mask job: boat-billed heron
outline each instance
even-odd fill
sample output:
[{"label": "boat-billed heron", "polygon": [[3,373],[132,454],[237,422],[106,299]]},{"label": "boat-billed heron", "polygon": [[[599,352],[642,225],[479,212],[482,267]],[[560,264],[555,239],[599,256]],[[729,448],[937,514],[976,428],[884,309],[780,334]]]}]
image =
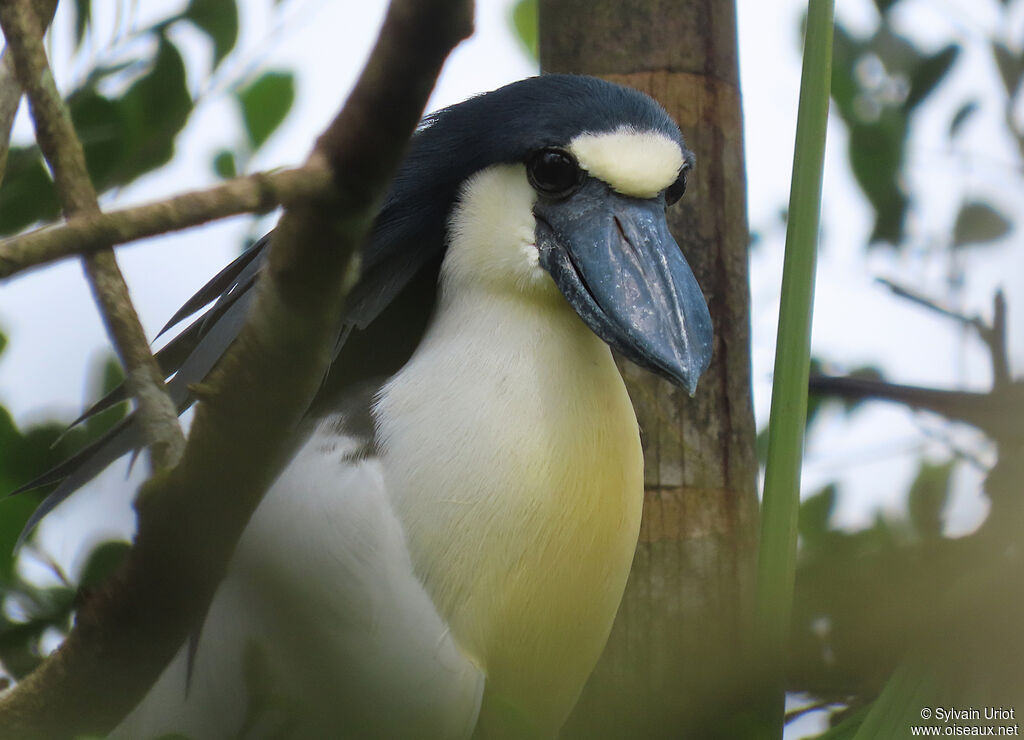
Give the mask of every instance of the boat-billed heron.
[{"label": "boat-billed heron", "polygon": [[[636,546],[643,495],[643,462],[637,422],[611,350],[693,392],[709,361],[712,339],[708,309],[693,274],[668,229],[665,212],[683,193],[692,160],[677,126],[659,105],[642,93],[590,77],[546,75],[517,82],[429,115],[418,129],[358,259],[358,275],[340,322],[337,357],[295,443],[295,452],[255,512],[201,628],[118,732],[123,738],[147,738],[178,731],[194,738],[259,737],[445,738],[555,736],[568,716],[609,635]],[[164,350],[175,358],[170,388],[181,405],[237,334],[264,261],[265,240],[233,262],[178,313],[174,321],[210,306]],[[131,421],[42,482],[63,481],[39,515],[136,442]]]}]

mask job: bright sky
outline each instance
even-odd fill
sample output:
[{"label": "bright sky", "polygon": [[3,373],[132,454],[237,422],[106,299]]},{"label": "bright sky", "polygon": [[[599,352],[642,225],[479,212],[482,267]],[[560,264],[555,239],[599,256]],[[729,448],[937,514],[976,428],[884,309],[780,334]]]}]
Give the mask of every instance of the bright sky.
[{"label": "bright sky", "polygon": [[[951,196],[913,214],[922,244],[902,256],[863,253],[869,227],[869,210],[845,169],[845,136],[840,126],[831,126],[827,158],[823,226],[827,245],[820,258],[813,335],[815,351],[851,367],[868,363],[884,365],[894,381],[984,389],[989,377],[985,352],[946,323],[895,299],[871,281],[875,275],[890,275],[933,294],[945,286],[943,273],[929,256],[928,239],[949,229],[961,187],[986,197],[994,191],[1007,202],[1022,202],[1017,179],[979,166],[952,185],[956,153],[949,149],[941,123],[914,132],[912,176]],[[782,231],[777,218],[788,191],[799,75],[798,21],[804,0],[737,0],[751,227],[762,232],[762,245],[752,254],[753,368],[758,424],[766,422],[777,310]],[[270,0],[246,0],[239,58],[225,71],[279,67],[298,71],[298,96],[293,114],[251,166],[254,170],[298,163],[344,97],[370,47],[383,14],[384,0],[355,3],[291,0],[283,22],[275,21]],[[84,404],[88,372],[107,343],[77,263],[65,262],[0,286],[0,328],[12,340],[0,362],[0,400],[22,425],[54,417],[73,418]],[[879,506],[898,513],[897,502],[914,472],[919,451],[942,456],[944,446],[922,442],[921,428],[936,429],[936,422],[880,404],[844,423],[839,415],[828,415],[807,453],[806,492],[842,474],[846,493],[835,519],[845,526],[864,525]],[[236,220],[122,249],[118,256],[151,336],[186,298],[235,253],[249,227],[244,220]],[[479,0],[476,35],[453,53],[431,100],[432,109],[534,73],[534,67],[508,29],[511,0]],[[171,166],[107,199],[120,205],[141,202],[215,182],[209,164],[213,153],[241,131],[230,102],[212,96],[197,110]],[[78,520],[101,499],[109,504],[109,517],[91,539],[131,529],[123,467],[107,472],[90,491],[59,510],[47,524],[46,540],[61,563],[73,562],[84,543],[64,535],[63,521]],[[937,45],[951,33],[967,45],[992,29],[995,20],[968,0],[945,0],[940,12],[922,0],[904,0],[900,19],[917,37]],[[1011,327],[1024,325],[1024,272],[1009,251],[981,259],[964,294],[965,307],[987,314],[993,287],[1002,283],[1011,297]],[[984,107],[970,126],[970,147],[980,161],[1006,162],[1008,143],[1000,139],[1000,110]],[[950,531],[968,531],[985,514],[984,502],[975,493],[981,474],[965,469],[955,504],[947,514]],[[961,92],[994,79],[978,66],[992,63],[975,47],[968,47],[970,64],[936,105],[956,106]],[[844,0],[837,11],[852,29],[869,33],[877,21],[872,0]],[[59,82],[65,87],[82,71],[61,57],[69,19],[58,18],[55,51]],[[183,30],[178,37],[189,54],[205,60],[210,52],[201,37]],[[151,0],[136,12],[161,15],[185,1]],[[1024,347],[1012,347],[1020,369]],[[93,3],[98,14],[116,4]],[[22,138],[28,129],[23,117],[17,130]],[[109,35],[110,18],[97,20]]]}]

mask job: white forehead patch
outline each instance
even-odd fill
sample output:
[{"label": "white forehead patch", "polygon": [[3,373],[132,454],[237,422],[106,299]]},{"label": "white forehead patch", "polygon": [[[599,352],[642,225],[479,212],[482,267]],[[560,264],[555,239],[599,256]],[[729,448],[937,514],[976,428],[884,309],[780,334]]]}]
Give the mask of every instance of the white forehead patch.
[{"label": "white forehead patch", "polygon": [[637,198],[652,198],[676,180],[684,163],[683,154],[678,144],[670,138],[660,133],[647,131],[638,131],[630,127],[623,127],[611,132],[582,134],[572,139],[568,148],[585,171],[603,181],[619,193]]}]

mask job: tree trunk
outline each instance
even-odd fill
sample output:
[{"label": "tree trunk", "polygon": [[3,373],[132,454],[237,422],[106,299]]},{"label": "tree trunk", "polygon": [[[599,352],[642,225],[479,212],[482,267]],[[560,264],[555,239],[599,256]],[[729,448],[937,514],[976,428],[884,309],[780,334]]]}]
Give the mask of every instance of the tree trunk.
[{"label": "tree trunk", "polygon": [[669,212],[669,223],[708,300],[715,326],[714,358],[694,398],[632,365],[621,363],[641,426],[646,466],[645,504],[640,539],[626,593],[607,648],[562,736],[570,738],[731,737],[737,734],[747,690],[747,620],[752,594],[757,512],[755,438],[750,389],[748,242],[734,3],[717,0],[540,0],[540,54],[543,71],[593,74],[642,90],[656,98],[677,121],[698,161],[685,198]]}]

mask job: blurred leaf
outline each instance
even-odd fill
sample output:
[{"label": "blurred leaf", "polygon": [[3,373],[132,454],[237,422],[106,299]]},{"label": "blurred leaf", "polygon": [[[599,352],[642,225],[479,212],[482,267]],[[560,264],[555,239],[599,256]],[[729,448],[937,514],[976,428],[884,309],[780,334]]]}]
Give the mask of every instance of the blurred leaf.
[{"label": "blurred leaf", "polygon": [[822,734],[814,737],[813,740],[852,740],[855,736],[869,711],[869,707],[860,707],[843,713],[841,721],[839,721]]},{"label": "blurred leaf", "polygon": [[807,543],[821,542],[829,528],[829,522],[834,509],[837,495],[837,485],[830,484],[803,501],[800,507],[798,523],[798,530],[801,537]]},{"label": "blurred leaf", "polygon": [[[72,119],[83,145],[90,174],[98,191],[129,183],[139,176],[166,163],[173,156],[175,136],[182,130],[192,109],[192,102],[186,86],[184,65],[176,47],[161,36],[155,57],[144,73],[129,86],[120,98],[109,98],[97,92],[96,85],[106,76],[115,74],[137,63],[133,62],[97,68],[90,73],[83,87],[68,97],[68,103]],[[50,175],[36,146],[11,148],[8,158],[4,187],[0,191],[0,234],[14,233],[36,222],[55,219],[60,211]]]},{"label": "blurred leaf", "polygon": [[218,176],[224,179],[229,179],[237,176],[237,170],[234,153],[226,149],[221,149],[215,156],[213,162],[213,169]]},{"label": "blurred leaf", "polygon": [[0,330],[0,356],[6,348],[8,341],[6,335]]},{"label": "blurred leaf", "polygon": [[217,67],[224,58],[234,47],[237,41],[239,26],[238,10],[235,0],[190,0],[189,6],[181,16],[190,21],[208,35],[213,43],[214,50],[213,69]]},{"label": "blurred leaf", "polygon": [[921,466],[908,494],[908,509],[911,521],[917,531],[922,537],[932,539],[940,537],[942,533],[942,512],[946,504],[950,489],[950,480],[954,465],[953,461],[935,466],[925,462]]},{"label": "blurred leaf", "polygon": [[980,104],[975,100],[971,100],[960,107],[952,118],[949,128],[949,137],[952,138],[956,136],[968,118],[978,110]]},{"label": "blurred leaf", "polygon": [[875,212],[875,222],[871,236],[871,243],[884,242],[894,245],[901,244],[908,200],[903,188],[901,170],[904,159],[908,120],[902,107],[891,105],[882,107],[874,119],[865,120],[858,102],[861,95],[860,84],[853,74],[857,64],[866,54],[873,53],[884,59],[887,67],[914,64],[921,58],[911,46],[893,34],[880,32],[867,42],[854,38],[840,25],[836,25],[833,46],[832,95],[837,111],[849,128],[848,151],[851,169],[859,185]]},{"label": "blurred leaf", "polygon": [[28,622],[15,622],[4,619],[0,621],[0,657],[6,673],[19,680],[36,668],[41,661],[38,649],[38,642],[43,633],[50,625],[44,620],[32,620]]},{"label": "blurred leaf", "polygon": [[13,496],[5,496],[9,488],[0,493],[0,526],[0,585],[11,581],[14,571],[15,554],[14,546],[21,531],[35,507],[39,502],[39,497],[33,495]]},{"label": "blurred leaf", "polygon": [[95,547],[89,555],[79,580],[79,587],[87,589],[97,587],[103,584],[125,560],[131,548],[130,543],[122,541],[107,541]]},{"label": "blurred leaf", "polygon": [[253,150],[258,149],[286,118],[294,100],[294,75],[289,72],[268,72],[238,92],[237,97],[242,110],[244,124]]},{"label": "blurred leaf", "polygon": [[880,15],[884,15],[898,0],[875,0],[875,4],[878,11]]},{"label": "blurred leaf", "polygon": [[91,23],[91,0],[75,0],[75,49],[80,48],[86,33]]},{"label": "blurred leaf", "polygon": [[913,76],[916,69],[926,62],[927,58],[919,49],[904,36],[894,30],[888,19],[884,19],[875,34],[861,43],[864,52],[874,54],[882,61],[887,73],[891,75],[906,75],[908,79]]},{"label": "blurred leaf", "polygon": [[997,240],[1007,235],[1012,227],[1008,219],[988,204],[977,202],[971,202],[962,206],[954,225],[953,244],[954,248],[962,247],[971,244],[983,244]]},{"label": "blurred leaf", "polygon": [[124,143],[127,138],[122,113],[117,104],[91,89],[86,89],[74,95],[69,101],[71,116],[85,153],[88,170],[95,187],[102,191],[114,184],[118,170],[122,168],[125,154]]},{"label": "blurred leaf", "polygon": [[13,234],[38,221],[55,219],[61,213],[52,181],[37,146],[25,147],[13,147],[9,150],[3,186],[0,190],[0,234]]},{"label": "blurred leaf", "polygon": [[45,588],[36,588],[20,582],[14,594],[17,602],[26,615],[24,621],[15,621],[0,615],[0,659],[6,672],[19,679],[33,670],[41,661],[40,640],[48,629],[55,629],[62,633],[67,632],[74,603],[74,590],[64,586]]},{"label": "blurred leaf", "polygon": [[124,379],[124,373],[121,364],[113,354],[108,354],[102,364],[102,375],[98,390],[99,395],[105,395],[123,383]]},{"label": "blurred leaf", "polygon": [[529,55],[535,60],[539,60],[538,0],[517,0],[512,12],[512,23],[515,34]]},{"label": "blurred leaf", "polygon": [[124,185],[141,175],[167,163],[173,155],[175,137],[183,128],[192,110],[192,100],[187,88],[184,64],[178,49],[161,35],[154,61],[147,73],[133,83],[116,103],[122,115],[125,136],[123,157],[115,177],[116,184]]},{"label": "blurred leaf", "polygon": [[122,61],[117,63],[97,66],[89,71],[79,90],[72,94],[71,97],[83,90],[95,90],[96,86],[108,78],[136,67],[142,67],[146,66],[137,59],[131,59]]},{"label": "blurred leaf", "polygon": [[1020,84],[1021,78],[1024,73],[1024,61],[1005,46],[1002,42],[994,41],[992,45],[992,49],[996,63],[1006,91],[1009,96],[1013,99]]},{"label": "blurred leaf", "polygon": [[934,55],[924,58],[918,66],[910,72],[910,87],[905,104],[907,110],[912,109],[931,93],[952,67],[960,51],[959,46],[950,44]]}]

